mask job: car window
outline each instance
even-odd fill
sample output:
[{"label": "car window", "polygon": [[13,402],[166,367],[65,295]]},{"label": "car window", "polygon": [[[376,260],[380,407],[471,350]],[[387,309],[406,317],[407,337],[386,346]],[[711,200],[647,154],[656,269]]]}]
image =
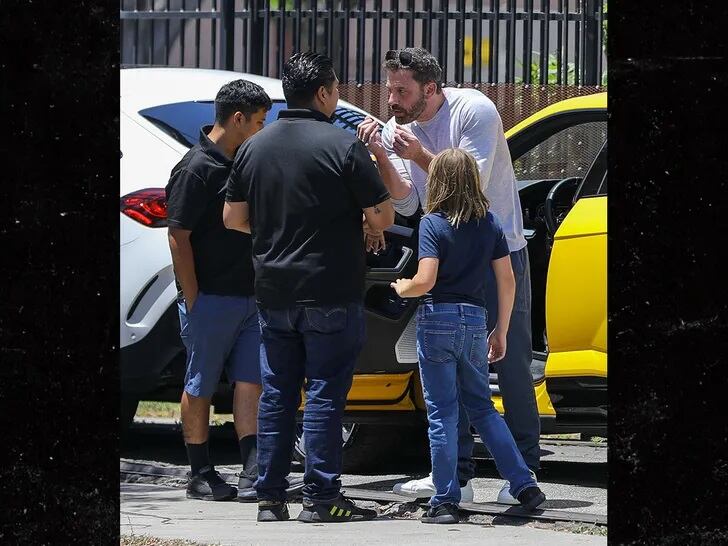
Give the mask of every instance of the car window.
[{"label": "car window", "polygon": [[574,200],[584,197],[606,195],[607,189],[607,144],[606,141],[595,158],[574,197]]},{"label": "car window", "polygon": [[[214,101],[189,101],[185,102],[156,106],[139,111],[139,114],[174,139],[187,147],[192,147],[199,139],[199,131],[202,126],[212,124],[214,120]],[[333,121],[335,125],[354,132],[365,116],[360,113],[345,107],[338,107],[333,116]],[[286,108],[286,103],[282,101],[274,101],[271,110],[266,114],[265,123],[267,125],[277,120],[279,111]]]},{"label": "car window", "polygon": [[609,173],[605,172],[600,186],[598,191],[598,195],[607,195],[607,184],[608,174]]},{"label": "car window", "polygon": [[332,117],[333,119],[333,124],[348,130],[351,132],[356,132],[357,126],[365,119],[365,115],[353,110],[343,107],[339,107],[335,111]]},{"label": "car window", "polygon": [[534,146],[524,153],[514,161],[514,169],[517,180],[563,179],[569,177],[584,177],[607,137],[607,121],[592,121],[572,125],[558,131]]}]

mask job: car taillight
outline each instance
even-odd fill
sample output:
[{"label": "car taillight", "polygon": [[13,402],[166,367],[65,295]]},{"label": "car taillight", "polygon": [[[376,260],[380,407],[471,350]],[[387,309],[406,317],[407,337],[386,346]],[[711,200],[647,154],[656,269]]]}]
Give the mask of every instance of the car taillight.
[{"label": "car taillight", "polygon": [[120,209],[122,213],[148,227],[166,227],[167,223],[167,211],[165,190],[162,188],[147,188],[126,195],[121,198],[121,205]]}]

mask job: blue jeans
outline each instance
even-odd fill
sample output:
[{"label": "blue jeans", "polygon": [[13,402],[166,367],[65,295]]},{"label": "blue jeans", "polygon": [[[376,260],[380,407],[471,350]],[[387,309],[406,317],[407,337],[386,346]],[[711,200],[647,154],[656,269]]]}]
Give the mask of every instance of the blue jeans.
[{"label": "blue jeans", "polygon": [[[536,471],[540,468],[540,421],[530,367],[532,359],[531,318],[531,291],[529,258],[527,248],[512,252],[510,256],[516,284],[516,292],[507,339],[507,349],[505,357],[495,366],[504,408],[504,418],[524,460],[531,470]],[[472,458],[474,442],[466,412],[461,411],[458,427],[459,471],[460,480],[466,481],[475,477],[475,464]],[[488,268],[486,303],[489,332],[494,329],[498,311],[497,288],[492,268]]]},{"label": "blue jeans", "polygon": [[305,499],[316,502],[327,502],[339,497],[342,462],[342,419],[356,361],[364,342],[365,322],[361,303],[316,307],[295,307],[282,310],[259,309],[262,332],[261,358],[262,388],[258,416],[258,461],[259,477],[255,484],[258,499],[280,501],[286,500],[286,477],[289,472],[295,436],[295,416],[301,401],[301,387],[305,392],[303,424],[306,455],[303,495]]},{"label": "blue jeans", "polygon": [[444,503],[460,503],[460,487],[458,477],[458,442],[459,400],[467,412],[468,417],[492,455],[499,473],[510,482],[510,493],[515,497],[528,486],[536,485],[504,420],[494,407],[490,395],[488,376],[486,309],[472,305],[439,303],[420,305],[417,312],[417,345],[420,371],[428,415],[433,477],[436,492],[429,504],[434,507]]}]

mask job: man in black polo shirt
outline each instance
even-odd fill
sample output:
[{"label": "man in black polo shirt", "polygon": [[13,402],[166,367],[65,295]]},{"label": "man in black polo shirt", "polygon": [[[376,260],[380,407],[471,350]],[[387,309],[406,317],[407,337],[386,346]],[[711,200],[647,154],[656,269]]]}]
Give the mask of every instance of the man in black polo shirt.
[{"label": "man in black polo shirt", "polygon": [[[234,421],[245,469],[255,470],[255,452],[257,401],[261,392],[259,356],[260,334],[254,294],[250,236],[226,229],[222,221],[224,190],[235,153],[240,145],[263,127],[266,114],[272,102],[261,86],[245,80],[237,80],[222,86],[215,99],[215,124],[201,128],[199,143],[192,148],[173,169],[166,189],[170,247],[177,283],[181,290],[178,300],[182,339],[187,350],[187,370],[181,404],[183,430],[191,471],[186,497],[210,500],[233,500],[236,496],[236,488],[228,485],[210,463],[207,445],[210,403],[224,368],[230,383],[234,382]],[[239,494],[255,497],[252,482],[242,474]]]},{"label": "man in black polo shirt", "polygon": [[330,58],[315,53],[295,54],[283,67],[283,90],[290,109],[281,112],[278,119],[238,150],[228,184],[224,216],[226,227],[246,232],[252,228],[256,297],[259,307],[264,349],[261,356],[263,392],[259,406],[258,429],[258,461],[260,476],[255,485],[259,501],[258,521],[276,521],[289,519],[285,493],[286,478],[293,448],[295,419],[302,384],[305,390],[304,427],[306,463],[303,510],[297,519],[307,522],[320,521],[335,522],[375,518],[375,511],[361,509],[340,494],[342,454],[341,421],[357,358],[365,339],[363,303],[365,260],[362,210],[369,228],[380,231],[393,223],[394,213],[388,193],[364,145],[353,135],[329,122],[338,102],[338,83]]}]

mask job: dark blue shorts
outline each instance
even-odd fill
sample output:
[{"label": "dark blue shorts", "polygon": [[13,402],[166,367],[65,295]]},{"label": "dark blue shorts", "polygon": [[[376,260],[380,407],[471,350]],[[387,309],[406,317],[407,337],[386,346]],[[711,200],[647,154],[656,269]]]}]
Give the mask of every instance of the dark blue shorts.
[{"label": "dark blue shorts", "polygon": [[253,296],[247,297],[211,295],[200,292],[191,313],[187,314],[186,305],[183,298],[178,298],[178,306],[181,330],[181,337],[187,351],[187,368],[184,390],[192,396],[210,398],[215,393],[224,368],[229,382],[239,381],[257,384],[261,384],[260,365],[260,328],[255,300]]}]

